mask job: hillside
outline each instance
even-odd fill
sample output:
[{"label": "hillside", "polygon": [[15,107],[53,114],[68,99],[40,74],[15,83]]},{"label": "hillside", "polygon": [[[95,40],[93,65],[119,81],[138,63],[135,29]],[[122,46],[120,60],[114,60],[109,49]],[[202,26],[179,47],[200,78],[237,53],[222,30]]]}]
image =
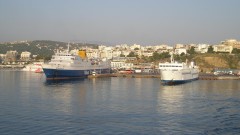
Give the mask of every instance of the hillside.
[{"label": "hillside", "polygon": [[[199,66],[201,71],[206,72],[211,71],[216,68],[223,68],[240,69],[240,53],[232,54],[219,54],[213,53],[199,54],[193,53],[191,54],[179,56],[176,55],[174,59],[177,61],[186,61],[186,59],[195,61],[198,66]],[[38,55],[38,58],[50,59],[51,57],[57,49],[67,49],[67,44],[69,43],[55,41],[43,40],[36,40],[34,41],[30,41],[22,43],[4,43],[0,44],[0,54],[5,54],[7,51],[12,50],[16,50],[19,54],[24,51],[32,52],[30,53],[33,55]],[[140,59],[139,58],[135,61],[134,62],[135,64],[144,63],[152,63],[153,61],[157,66],[159,62],[164,62],[169,61],[170,56],[169,53],[165,53],[157,54],[159,53],[154,53],[152,57],[144,57]],[[86,47],[96,48],[99,46],[96,44],[72,43],[71,43],[70,46],[70,50],[75,49],[80,49]]]},{"label": "hillside", "polygon": [[[8,51],[11,50],[15,50],[19,53],[26,51],[31,52],[32,55],[38,55],[42,57],[47,57],[52,56],[52,55],[56,49],[66,49],[68,43],[56,41],[42,40],[37,40],[33,41],[30,41],[22,43],[4,43],[0,44],[0,54],[4,54]],[[94,44],[76,43],[71,43],[70,45],[70,49],[78,49],[82,47],[86,47],[86,46],[95,48],[99,45]]]},{"label": "hillside", "polygon": [[240,59],[239,55],[221,54],[199,54],[195,55],[193,59],[194,59],[196,63],[203,72],[211,71],[216,68],[227,68],[236,69],[240,69]]}]

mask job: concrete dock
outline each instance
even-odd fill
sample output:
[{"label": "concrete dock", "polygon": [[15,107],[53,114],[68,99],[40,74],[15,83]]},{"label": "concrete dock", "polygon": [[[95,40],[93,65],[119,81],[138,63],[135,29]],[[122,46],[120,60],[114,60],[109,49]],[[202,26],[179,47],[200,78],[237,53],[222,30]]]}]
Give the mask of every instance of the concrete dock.
[{"label": "concrete dock", "polygon": [[116,73],[112,74],[101,74],[89,75],[88,78],[95,78],[110,77],[120,77],[135,78],[160,78],[160,75],[158,74],[123,74]]},{"label": "concrete dock", "polygon": [[114,74],[96,74],[94,75],[88,75],[88,78],[98,78],[111,77],[118,77]]},{"label": "concrete dock", "polygon": [[240,78],[239,76],[233,75],[220,75],[206,74],[199,74],[199,79],[202,80],[239,80]]},{"label": "concrete dock", "polygon": [[[118,77],[135,78],[161,78],[160,74],[125,74],[115,73],[113,74],[101,74],[89,75],[88,78],[95,78],[112,77]],[[199,74],[199,80],[240,80],[240,77],[239,76],[229,75],[224,75],[218,76],[220,75],[206,74]]]}]

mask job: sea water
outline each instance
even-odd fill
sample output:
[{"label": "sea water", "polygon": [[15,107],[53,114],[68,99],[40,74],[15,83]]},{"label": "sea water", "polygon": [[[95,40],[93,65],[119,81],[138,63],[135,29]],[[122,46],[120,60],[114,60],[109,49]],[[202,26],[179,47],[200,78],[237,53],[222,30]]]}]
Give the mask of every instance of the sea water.
[{"label": "sea water", "polygon": [[195,134],[240,134],[240,85],[239,80],[199,80],[181,85],[171,86],[166,86],[161,84],[159,78],[124,78],[120,77],[88,79],[57,81],[46,81],[45,75],[31,72],[11,71],[0,71],[0,134],[3,135],[39,134],[43,135],[90,134],[97,135],[104,134],[135,134],[139,135],[144,134]]}]

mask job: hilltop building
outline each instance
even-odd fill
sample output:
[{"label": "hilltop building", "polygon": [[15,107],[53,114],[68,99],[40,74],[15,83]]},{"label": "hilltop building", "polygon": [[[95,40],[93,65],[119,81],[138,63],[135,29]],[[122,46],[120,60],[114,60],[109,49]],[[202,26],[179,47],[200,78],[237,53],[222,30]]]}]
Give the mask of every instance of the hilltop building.
[{"label": "hilltop building", "polygon": [[214,52],[218,52],[231,53],[233,49],[233,46],[229,46],[221,44],[219,45],[213,45],[213,50]]},{"label": "hilltop building", "polygon": [[31,57],[31,52],[29,52],[25,51],[20,54],[20,59],[23,61],[30,61]]},{"label": "hilltop building", "polygon": [[15,51],[7,51],[6,56],[4,61],[7,63],[14,62],[18,61],[17,60],[17,57],[18,53],[15,49]]},{"label": "hilltop building", "polygon": [[240,42],[234,39],[231,39],[223,41],[222,40],[221,44],[217,45],[213,45],[213,51],[216,52],[224,52],[231,53],[234,48],[239,49],[240,49]]},{"label": "hilltop building", "polygon": [[198,44],[196,48],[195,49],[196,52],[201,53],[207,53],[208,52],[208,48],[211,46],[208,44]]},{"label": "hilltop building", "polygon": [[99,58],[100,57],[99,50],[97,49],[92,49],[90,48],[86,50],[86,54],[88,58]]},{"label": "hilltop building", "polygon": [[175,45],[174,54],[179,54],[177,55],[183,54],[181,53],[187,54],[187,52],[186,45],[181,44],[177,44]]},{"label": "hilltop building", "polygon": [[4,60],[6,56],[6,54],[0,54],[0,62],[2,63]]},{"label": "hilltop building", "polygon": [[133,44],[135,45],[130,46],[131,51],[132,50],[135,50],[136,48],[140,49],[141,47],[141,45]]},{"label": "hilltop building", "polygon": [[221,44],[228,46],[232,46],[234,48],[240,49],[240,42],[235,39],[227,39],[229,40],[222,41]]}]

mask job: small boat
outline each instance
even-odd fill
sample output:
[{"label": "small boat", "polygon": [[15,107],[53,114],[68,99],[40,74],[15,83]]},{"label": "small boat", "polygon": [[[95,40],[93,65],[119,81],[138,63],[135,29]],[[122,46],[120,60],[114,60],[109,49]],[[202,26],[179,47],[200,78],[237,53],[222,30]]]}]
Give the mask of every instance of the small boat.
[{"label": "small boat", "polygon": [[173,56],[171,56],[171,63],[159,63],[159,67],[161,76],[161,81],[163,84],[172,85],[177,84],[181,84],[195,80],[197,80],[199,76],[199,70],[197,66],[193,64],[195,63],[193,62],[191,62],[188,66],[187,61],[185,64],[184,62],[180,63],[174,61]]},{"label": "small boat", "polygon": [[28,71],[38,73],[43,73],[43,71],[42,66],[43,62],[34,62],[34,63],[26,65],[22,70],[23,71]]}]

